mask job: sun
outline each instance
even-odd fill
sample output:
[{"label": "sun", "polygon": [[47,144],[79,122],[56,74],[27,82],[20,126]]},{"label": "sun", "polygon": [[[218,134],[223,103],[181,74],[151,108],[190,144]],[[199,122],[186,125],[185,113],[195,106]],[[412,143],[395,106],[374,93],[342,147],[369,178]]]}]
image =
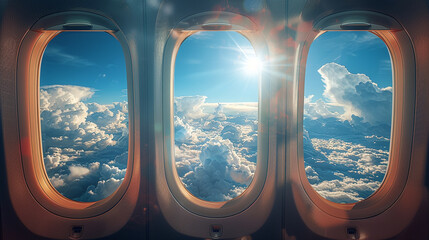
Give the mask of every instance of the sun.
[{"label": "sun", "polygon": [[260,74],[263,69],[263,63],[259,58],[255,56],[256,57],[247,57],[245,61],[243,63],[243,71],[247,74],[251,75]]}]

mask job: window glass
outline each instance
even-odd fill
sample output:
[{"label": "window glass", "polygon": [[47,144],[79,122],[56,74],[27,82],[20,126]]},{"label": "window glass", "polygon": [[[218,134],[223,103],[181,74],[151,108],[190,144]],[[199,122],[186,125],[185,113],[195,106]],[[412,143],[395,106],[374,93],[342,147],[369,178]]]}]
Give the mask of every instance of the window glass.
[{"label": "window glass", "polygon": [[256,166],[257,159],[258,105],[259,78],[262,66],[249,40],[239,33],[228,31],[209,31],[195,33],[182,42],[176,57],[174,75],[174,133],[175,145],[174,152],[176,168],[180,179],[188,191],[198,198],[208,201],[224,201],[229,200],[243,193],[252,181]]},{"label": "window glass", "polygon": [[303,141],[305,168],[308,180],[316,192],[328,200],[338,203],[353,203],[367,198],[379,188],[386,174],[389,156],[392,110],[392,73],[390,56],[387,47],[381,39],[370,32],[356,31],[348,32],[327,32],[318,37],[313,43],[310,48],[306,67],[303,130]]},{"label": "window glass", "polygon": [[51,183],[59,193],[72,200],[87,202],[101,200],[112,194],[121,184],[126,173],[128,157],[128,130],[127,81],[124,56],[120,43],[110,34],[103,32],[63,32],[51,40],[45,50],[41,64],[40,85],[40,113],[43,155],[46,172]]}]

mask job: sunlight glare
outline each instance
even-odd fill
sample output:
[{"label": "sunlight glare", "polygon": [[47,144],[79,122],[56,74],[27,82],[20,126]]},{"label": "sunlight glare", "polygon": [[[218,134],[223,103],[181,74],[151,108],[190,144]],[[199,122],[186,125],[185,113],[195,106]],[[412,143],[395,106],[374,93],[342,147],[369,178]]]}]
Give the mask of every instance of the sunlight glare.
[{"label": "sunlight glare", "polygon": [[260,59],[255,56],[256,57],[248,57],[244,63],[243,64],[243,69],[246,73],[250,75],[259,74],[263,68],[263,63]]}]

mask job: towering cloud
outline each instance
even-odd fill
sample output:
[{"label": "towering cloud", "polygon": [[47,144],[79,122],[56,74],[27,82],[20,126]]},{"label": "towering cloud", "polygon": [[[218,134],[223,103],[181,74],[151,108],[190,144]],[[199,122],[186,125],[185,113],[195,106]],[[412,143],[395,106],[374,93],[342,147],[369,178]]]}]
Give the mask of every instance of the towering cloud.
[{"label": "towering cloud", "polygon": [[322,77],[322,80],[325,86],[323,94],[328,100],[332,104],[340,106],[344,109],[343,119],[350,120],[353,115],[363,118],[364,121],[373,124],[390,124],[392,100],[392,91],[391,87],[387,88],[379,88],[377,84],[373,82],[365,74],[353,74],[348,71],[345,66],[334,63],[327,63],[318,70]]}]

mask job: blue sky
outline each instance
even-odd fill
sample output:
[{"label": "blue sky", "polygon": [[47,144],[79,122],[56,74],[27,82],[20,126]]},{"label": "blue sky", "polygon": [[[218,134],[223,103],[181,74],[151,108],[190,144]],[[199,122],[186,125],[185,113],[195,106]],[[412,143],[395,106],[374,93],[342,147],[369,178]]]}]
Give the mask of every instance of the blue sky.
[{"label": "blue sky", "polygon": [[258,102],[258,81],[259,77],[258,72],[251,69],[252,62],[256,57],[255,52],[250,42],[242,35],[236,32],[224,31],[217,32],[212,31],[210,32],[201,32],[192,35],[185,40],[180,47],[176,58],[174,75],[175,79],[175,96],[189,96],[200,95],[207,96],[206,102],[212,103],[223,102]]},{"label": "blue sky", "polygon": [[91,100],[102,104],[117,102],[127,101],[127,80],[124,55],[121,45],[114,37],[107,33],[103,32],[63,32],[51,40],[45,50],[42,61],[40,83],[41,86],[52,85],[75,85],[89,87],[95,92]]},{"label": "blue sky", "polygon": [[349,32],[332,31],[323,34],[313,41],[311,45],[307,60],[305,77],[306,81],[305,86],[305,96],[314,95],[315,100],[321,98],[324,89],[322,86],[321,77],[317,70],[327,63],[333,62],[347,67],[348,71],[355,74],[362,73],[366,75],[381,88],[392,86],[392,74],[390,56],[387,47],[381,39],[372,33],[364,31],[347,31]]}]

